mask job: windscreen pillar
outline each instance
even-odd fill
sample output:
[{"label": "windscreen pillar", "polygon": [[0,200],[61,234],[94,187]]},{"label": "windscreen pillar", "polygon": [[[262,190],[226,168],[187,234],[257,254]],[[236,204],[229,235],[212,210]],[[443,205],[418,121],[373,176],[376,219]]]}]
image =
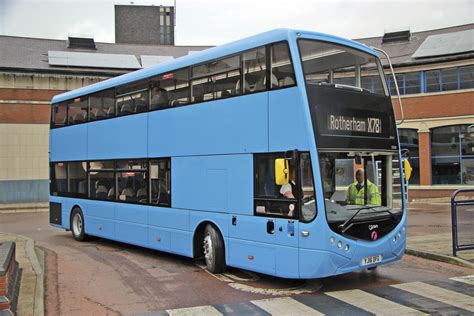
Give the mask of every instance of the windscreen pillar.
[{"label": "windscreen pillar", "polygon": [[421,128],[418,130],[419,140],[419,155],[420,163],[419,161],[420,169],[420,185],[431,185],[431,153],[430,134],[430,130],[427,128]]}]

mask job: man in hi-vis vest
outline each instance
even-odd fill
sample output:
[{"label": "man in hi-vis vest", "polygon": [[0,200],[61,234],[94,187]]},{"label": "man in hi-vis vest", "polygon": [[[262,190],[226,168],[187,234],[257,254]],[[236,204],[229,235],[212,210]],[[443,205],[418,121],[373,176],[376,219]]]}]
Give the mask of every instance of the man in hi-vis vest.
[{"label": "man in hi-vis vest", "polygon": [[377,186],[367,179],[367,183],[368,184],[364,185],[364,170],[359,168],[356,172],[356,181],[348,187],[347,192],[347,203],[350,204],[360,205],[364,205],[365,189],[367,190],[367,205],[381,205],[381,197],[379,192]]}]

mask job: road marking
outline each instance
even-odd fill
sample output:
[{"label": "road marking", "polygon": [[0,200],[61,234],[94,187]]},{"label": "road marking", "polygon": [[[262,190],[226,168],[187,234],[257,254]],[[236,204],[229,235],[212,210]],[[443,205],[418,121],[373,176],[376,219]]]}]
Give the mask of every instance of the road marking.
[{"label": "road marking", "polygon": [[456,281],[464,283],[471,285],[474,285],[474,275],[467,275],[469,276],[454,277],[449,279]]},{"label": "road marking", "polygon": [[474,301],[472,297],[459,293],[444,289],[439,287],[424,283],[420,282],[413,282],[409,283],[394,285],[390,285],[393,287],[422,296],[448,304],[463,309],[474,312]]},{"label": "road marking", "polygon": [[282,298],[277,298],[267,299],[252,301],[250,302],[256,305],[260,308],[273,315],[300,315],[298,316],[307,315],[325,315],[310,307],[293,299],[289,297],[284,297]]},{"label": "road marking", "polygon": [[206,306],[202,306],[186,308],[182,308],[170,310],[166,310],[167,313],[171,316],[188,316],[201,315],[220,316],[224,315],[215,308],[212,306],[208,305]]},{"label": "road marking", "polygon": [[351,290],[331,292],[324,293],[339,300],[350,304],[359,308],[378,315],[427,315],[419,311],[393,302],[369,293],[365,292],[361,290],[355,289],[356,290]]}]

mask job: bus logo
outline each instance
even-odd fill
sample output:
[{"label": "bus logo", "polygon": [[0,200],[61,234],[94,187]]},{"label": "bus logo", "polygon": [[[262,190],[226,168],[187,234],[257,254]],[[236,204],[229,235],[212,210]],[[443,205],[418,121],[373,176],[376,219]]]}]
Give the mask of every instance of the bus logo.
[{"label": "bus logo", "polygon": [[378,235],[377,231],[372,231],[371,234],[371,239],[374,241],[378,239]]}]

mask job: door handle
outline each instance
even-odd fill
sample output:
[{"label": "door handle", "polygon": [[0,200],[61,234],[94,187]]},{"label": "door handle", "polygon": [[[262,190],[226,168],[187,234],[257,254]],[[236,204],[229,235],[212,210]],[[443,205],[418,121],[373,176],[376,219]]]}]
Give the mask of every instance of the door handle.
[{"label": "door handle", "polygon": [[302,237],[308,237],[310,234],[308,231],[302,230],[301,233]]},{"label": "door handle", "polygon": [[274,234],[275,225],[274,224],[273,220],[268,220],[267,223],[267,233],[270,234]]}]

